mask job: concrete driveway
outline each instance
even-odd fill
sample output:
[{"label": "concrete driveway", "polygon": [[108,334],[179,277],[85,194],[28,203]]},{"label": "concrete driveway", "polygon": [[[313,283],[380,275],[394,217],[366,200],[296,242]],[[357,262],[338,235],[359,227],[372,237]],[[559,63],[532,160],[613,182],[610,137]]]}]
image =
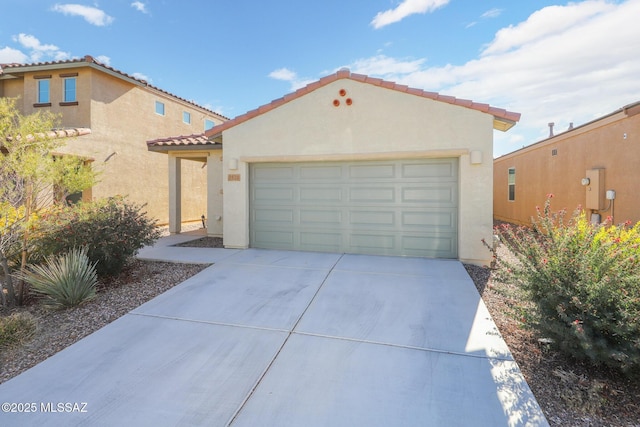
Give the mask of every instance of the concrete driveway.
[{"label": "concrete driveway", "polygon": [[[0,385],[0,402],[30,404],[31,413],[0,413],[1,426],[46,426],[50,425],[131,426],[476,426],[547,425],[546,420],[462,264],[458,261],[248,249],[244,250],[201,249],[193,254],[217,263],[12,380]],[[141,254],[157,259],[184,248],[154,248]]]}]

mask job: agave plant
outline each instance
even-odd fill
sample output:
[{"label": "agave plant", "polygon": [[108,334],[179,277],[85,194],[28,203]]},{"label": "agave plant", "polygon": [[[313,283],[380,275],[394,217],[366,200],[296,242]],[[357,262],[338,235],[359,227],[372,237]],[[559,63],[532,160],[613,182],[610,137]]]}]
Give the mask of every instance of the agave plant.
[{"label": "agave plant", "polygon": [[42,296],[44,304],[53,308],[62,308],[75,306],[83,303],[95,297],[97,281],[96,264],[91,263],[87,255],[87,248],[74,248],[67,253],[57,257],[48,257],[44,265],[37,265],[30,267],[29,271],[21,275],[24,280],[31,285],[32,291]]}]

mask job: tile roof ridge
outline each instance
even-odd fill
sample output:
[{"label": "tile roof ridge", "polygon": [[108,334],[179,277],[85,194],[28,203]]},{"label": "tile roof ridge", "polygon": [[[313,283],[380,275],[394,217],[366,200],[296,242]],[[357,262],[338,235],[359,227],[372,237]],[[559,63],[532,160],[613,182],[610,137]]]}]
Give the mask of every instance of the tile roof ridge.
[{"label": "tile roof ridge", "polygon": [[495,117],[515,122],[520,120],[521,114],[490,106],[489,104],[475,102],[468,99],[458,98],[400,84],[379,78],[351,72],[348,68],[342,68],[336,72],[323,77],[281,97],[238,116],[205,132],[208,137],[210,137],[259,115],[263,114],[273,109],[298,98],[328,84],[341,79],[347,79],[405,93],[455,105],[479,111],[484,113],[491,114]]}]

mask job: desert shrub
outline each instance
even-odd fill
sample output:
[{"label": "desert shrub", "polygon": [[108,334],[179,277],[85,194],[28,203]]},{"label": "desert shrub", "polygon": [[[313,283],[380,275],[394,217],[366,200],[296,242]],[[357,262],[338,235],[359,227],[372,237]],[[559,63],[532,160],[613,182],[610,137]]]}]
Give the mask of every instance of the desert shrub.
[{"label": "desert shrub", "polygon": [[94,298],[96,294],[97,278],[95,267],[88,258],[86,248],[75,248],[65,254],[49,257],[43,265],[35,265],[29,266],[28,270],[18,275],[31,285],[31,291],[41,296],[44,304],[53,308],[62,308],[76,306]]},{"label": "desert shrub", "polygon": [[84,203],[71,207],[66,207],[51,211],[47,215],[42,217],[38,229],[38,237],[34,256],[35,260],[54,254],[68,251],[73,248],[82,246],[87,248],[87,254],[92,263],[97,263],[96,270],[100,277],[116,275],[121,272],[126,263],[145,245],[153,243],[159,236],[155,222],[149,218],[143,210],[144,206],[127,202],[123,197],[114,197],[90,203]]},{"label": "desert shrub", "polygon": [[535,325],[544,337],[551,338],[560,351],[575,358],[588,360],[595,365],[605,365],[625,372],[638,371],[640,366],[640,223],[615,226],[607,222],[600,225],[591,224],[583,211],[577,210],[567,222],[564,212],[553,213],[550,209],[551,194],[543,209],[539,209],[532,228],[504,225],[495,229],[502,241],[516,256],[518,261],[510,263],[498,259],[498,279],[516,284],[524,289],[536,308]]},{"label": "desert shrub", "polygon": [[23,343],[32,337],[36,329],[36,322],[33,316],[27,312],[18,312],[5,317],[0,317],[0,349],[8,347],[12,345]]}]

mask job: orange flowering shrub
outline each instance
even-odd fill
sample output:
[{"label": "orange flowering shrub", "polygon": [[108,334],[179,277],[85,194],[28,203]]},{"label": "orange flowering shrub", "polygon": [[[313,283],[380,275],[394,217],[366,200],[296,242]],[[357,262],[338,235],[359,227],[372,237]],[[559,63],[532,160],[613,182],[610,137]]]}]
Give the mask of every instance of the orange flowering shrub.
[{"label": "orange flowering shrub", "polygon": [[613,225],[608,221],[599,225],[592,225],[584,212],[578,209],[569,220],[565,220],[565,212],[551,212],[549,194],[543,209],[538,209],[538,215],[531,228],[506,225],[495,228],[501,240],[516,256],[519,261],[510,263],[501,259],[497,260],[499,279],[521,286],[536,307],[535,326],[543,337],[551,338],[560,351],[573,357],[588,360],[595,365],[606,365],[628,373],[640,371],[640,223]]}]

